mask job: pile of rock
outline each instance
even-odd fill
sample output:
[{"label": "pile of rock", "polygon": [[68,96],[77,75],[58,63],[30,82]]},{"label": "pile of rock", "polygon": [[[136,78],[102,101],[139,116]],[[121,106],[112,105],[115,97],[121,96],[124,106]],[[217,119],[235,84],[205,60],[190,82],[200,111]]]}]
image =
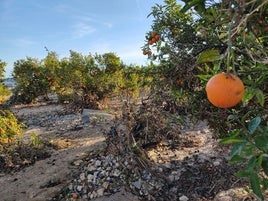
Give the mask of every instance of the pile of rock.
[{"label": "pile of rock", "polygon": [[122,173],[122,168],[118,162],[118,159],[112,155],[108,155],[106,156],[102,155],[98,155],[88,161],[87,162],[79,176],[68,186],[68,190],[73,194],[77,194],[80,197],[84,199],[91,199],[105,195],[109,195],[119,190],[121,183],[124,179],[124,175]]},{"label": "pile of rock", "polygon": [[[183,139],[184,143],[180,144],[180,147],[175,149],[170,147],[169,143],[161,143],[153,148],[146,150],[146,157],[135,151],[134,147],[124,147],[123,136],[119,133],[111,132],[109,133],[115,135],[108,141],[106,149],[95,153],[91,153],[83,162],[79,164],[82,170],[78,177],[69,184],[61,196],[63,200],[71,200],[75,199],[86,200],[90,200],[104,196],[108,196],[117,192],[122,188],[122,186],[126,188],[142,200],[158,200],[162,201],[169,200],[177,200],[181,201],[194,200],[206,201],[211,200],[220,192],[228,189],[245,185],[245,181],[236,178],[234,174],[239,168],[228,164],[227,153],[227,149],[223,147],[219,148],[217,140],[213,139],[211,132],[202,123],[202,128],[198,126],[198,131],[185,131]],[[244,195],[243,199],[248,195]],[[253,198],[247,198],[254,200]]]},{"label": "pile of rock", "polygon": [[63,195],[67,200],[77,196],[83,200],[90,200],[95,198],[104,196],[108,196],[117,192],[121,189],[122,186],[129,188],[133,193],[148,200],[153,200],[153,197],[159,197],[161,193],[163,187],[163,183],[160,178],[155,178],[150,171],[144,169],[139,166],[136,160],[129,156],[122,157],[118,155],[108,154],[104,154],[104,152],[101,152],[97,154],[90,153],[92,154],[82,163],[83,167],[81,172],[77,178],[73,180],[71,184],[70,183],[65,191],[69,191],[67,195]]}]

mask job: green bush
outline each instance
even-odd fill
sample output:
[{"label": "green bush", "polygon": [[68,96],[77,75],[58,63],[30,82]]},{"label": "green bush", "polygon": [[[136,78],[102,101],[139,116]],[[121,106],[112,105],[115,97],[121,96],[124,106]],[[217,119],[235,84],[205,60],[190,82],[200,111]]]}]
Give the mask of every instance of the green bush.
[{"label": "green bush", "polygon": [[23,124],[19,123],[19,122],[12,112],[8,110],[0,110],[0,143],[3,143],[10,142],[21,135],[23,130]]},{"label": "green bush", "polygon": [[14,68],[14,78],[17,83],[12,99],[15,102],[30,103],[37,99],[37,97],[42,95],[48,98],[48,93],[57,93],[59,102],[73,102],[86,107],[92,107],[97,108],[99,104],[107,101],[110,97],[121,96],[125,96],[133,98],[137,98],[139,94],[140,89],[144,87],[144,82],[147,81],[145,73],[141,73],[141,67],[130,65],[125,65],[115,53],[95,54],[83,55],[74,51],[70,51],[70,56],[60,60],[55,52],[49,52],[46,58],[40,61],[30,57],[16,61]]},{"label": "green bush", "polygon": [[11,94],[12,93],[8,90],[9,89],[0,83],[0,104],[4,102]]}]

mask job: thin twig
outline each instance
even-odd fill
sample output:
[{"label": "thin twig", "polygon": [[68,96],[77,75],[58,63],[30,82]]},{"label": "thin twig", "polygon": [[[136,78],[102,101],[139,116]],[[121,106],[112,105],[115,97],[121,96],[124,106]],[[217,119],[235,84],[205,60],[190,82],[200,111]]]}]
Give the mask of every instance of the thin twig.
[{"label": "thin twig", "polygon": [[[236,35],[239,30],[239,29],[244,23],[245,25],[248,19],[253,13],[258,12],[258,10],[266,4],[268,3],[268,0],[266,0],[264,1],[256,8],[246,15],[245,16],[235,28],[233,31],[234,31],[232,35],[232,38]],[[254,2],[253,0],[252,2]],[[255,1],[256,3],[256,0]]]}]

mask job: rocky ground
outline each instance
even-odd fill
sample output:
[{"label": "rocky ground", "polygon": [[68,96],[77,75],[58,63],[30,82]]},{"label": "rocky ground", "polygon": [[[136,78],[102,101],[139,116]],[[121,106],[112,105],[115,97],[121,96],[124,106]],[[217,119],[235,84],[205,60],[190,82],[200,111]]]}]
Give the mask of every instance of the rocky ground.
[{"label": "rocky ground", "polygon": [[[80,200],[113,201],[160,200],[178,200],[182,201],[193,200],[207,201],[211,200],[222,201],[235,200],[239,201],[246,200],[257,200],[253,195],[247,192],[248,182],[233,176],[239,167],[228,164],[228,147],[219,146],[218,140],[213,137],[213,133],[208,128],[205,121],[192,123],[186,118],[184,122],[180,127],[180,135],[175,144],[173,139],[163,140],[159,143],[146,146],[142,152],[134,143],[126,143],[127,137],[125,133],[129,132],[129,128],[121,118],[115,118],[115,113],[103,111],[85,109],[79,113],[73,113],[67,105],[47,104],[37,104],[39,105],[16,106],[11,109],[20,120],[27,125],[26,133],[21,140],[25,142],[40,143],[40,147],[30,148],[21,146],[20,149],[14,150],[11,159],[1,156],[0,193],[1,200],[11,201]],[[148,126],[143,128],[147,133]]]}]

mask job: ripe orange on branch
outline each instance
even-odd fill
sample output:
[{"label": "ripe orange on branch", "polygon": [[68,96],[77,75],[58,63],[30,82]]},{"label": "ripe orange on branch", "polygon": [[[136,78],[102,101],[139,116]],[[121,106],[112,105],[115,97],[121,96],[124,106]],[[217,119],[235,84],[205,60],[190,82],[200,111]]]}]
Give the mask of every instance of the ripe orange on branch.
[{"label": "ripe orange on branch", "polygon": [[153,45],[155,43],[160,39],[160,35],[156,32],[151,32],[148,43],[149,45]]},{"label": "ripe orange on branch", "polygon": [[244,85],[240,78],[235,75],[231,73],[219,73],[210,78],[206,86],[206,91],[208,100],[215,106],[221,108],[228,108],[232,107],[236,105],[242,100],[244,93]]},{"label": "ripe orange on branch", "polygon": [[158,34],[156,32],[151,32],[151,37],[153,38]]},{"label": "ripe orange on branch", "polygon": [[153,45],[154,42],[151,40],[149,40],[148,43],[149,45]]},{"label": "ripe orange on branch", "polygon": [[148,51],[144,49],[143,51],[143,55],[149,54],[148,53]]},{"label": "ripe orange on branch", "polygon": [[148,50],[144,49],[143,51],[143,55],[150,55],[148,56],[152,55],[152,51],[150,49]]},{"label": "ripe orange on branch", "polygon": [[154,37],[157,42],[160,38],[160,35],[158,34],[157,33]]}]

